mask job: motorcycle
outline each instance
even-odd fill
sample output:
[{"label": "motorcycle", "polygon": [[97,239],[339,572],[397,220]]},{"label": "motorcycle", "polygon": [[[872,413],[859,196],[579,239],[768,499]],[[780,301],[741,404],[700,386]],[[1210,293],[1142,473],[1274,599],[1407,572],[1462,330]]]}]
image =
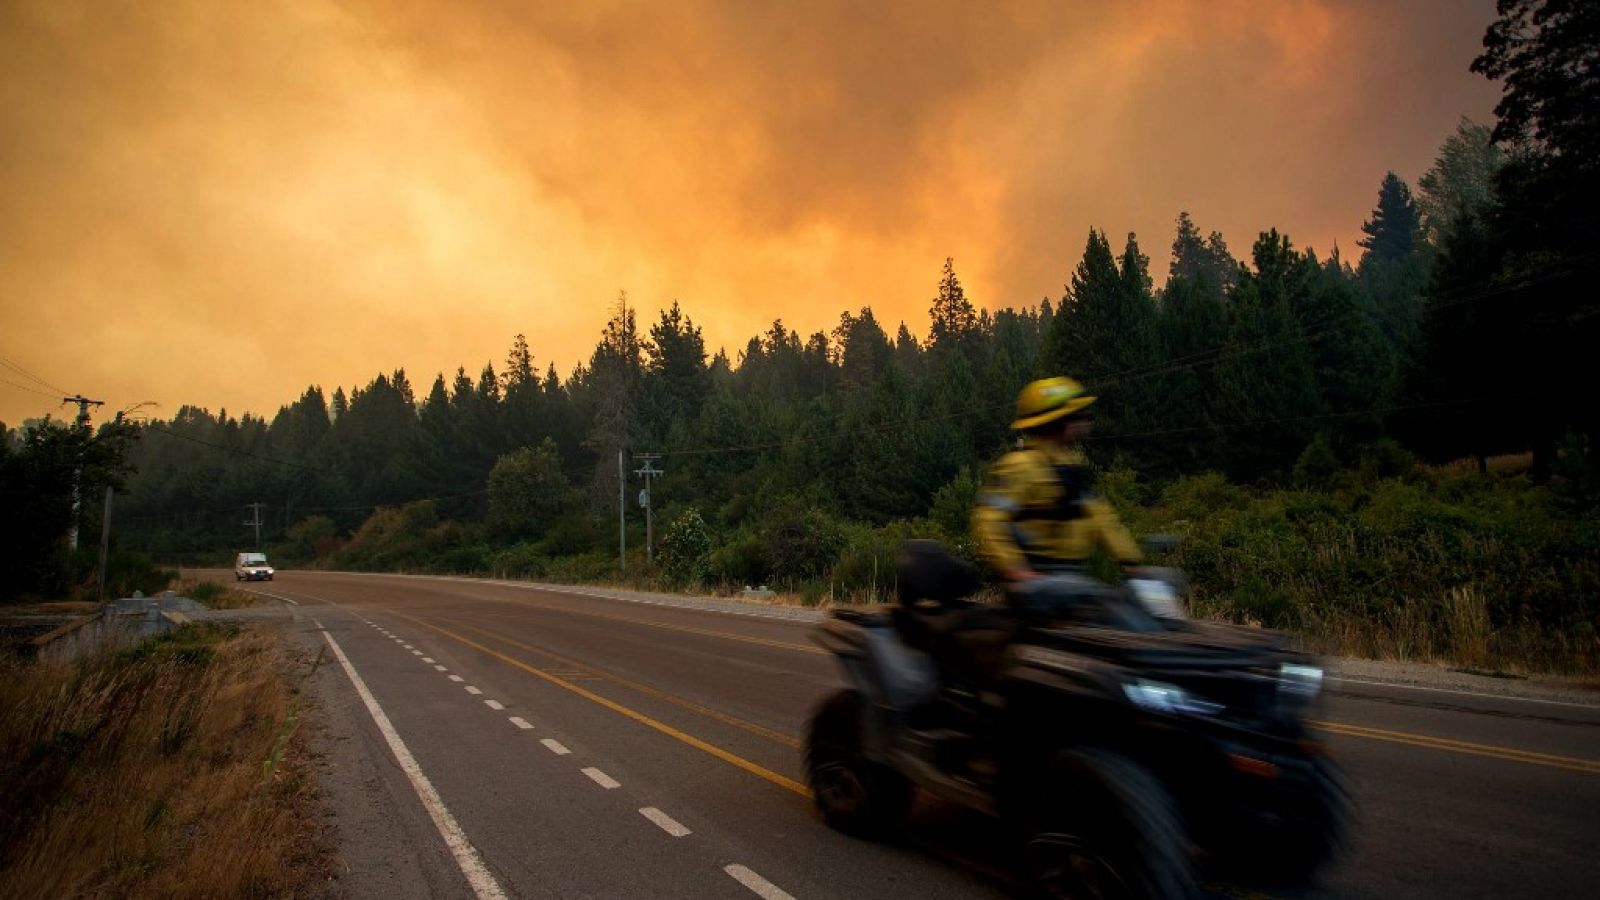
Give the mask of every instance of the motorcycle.
[{"label": "motorcycle", "polygon": [[838,610],[820,626],[814,638],[838,658],[852,686],[824,700],[811,720],[805,744],[806,773],[825,823],[852,836],[888,836],[904,816],[916,789],[998,818],[1018,835],[1026,878],[1042,897],[1196,897],[1196,861],[1241,862],[1291,880],[1306,880],[1341,847],[1350,801],[1339,771],[1307,724],[1322,691],[1323,670],[1314,659],[1290,649],[1281,633],[1188,619],[1181,610],[1182,576],[1170,569],[1144,569],[1123,585],[1108,585],[1072,568],[1046,572],[1004,607],[971,602],[980,582],[975,570],[932,542],[910,541],[898,561],[899,604],[890,608]]}]

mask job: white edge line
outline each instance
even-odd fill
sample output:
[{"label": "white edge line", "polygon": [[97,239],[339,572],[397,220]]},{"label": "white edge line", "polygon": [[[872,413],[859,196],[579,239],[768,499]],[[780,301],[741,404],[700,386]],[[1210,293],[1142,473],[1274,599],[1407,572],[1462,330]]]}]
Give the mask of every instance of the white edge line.
[{"label": "white edge line", "polygon": [[548,749],[557,755],[569,755],[571,751],[555,739],[541,739],[541,743]]},{"label": "white edge line", "polygon": [[1559,701],[1454,689],[1441,688],[1339,677],[1332,678],[1336,689],[1338,684],[1353,684],[1376,687],[1449,694],[1501,701],[1552,705],[1600,711],[1600,705],[1588,704],[1566,701]]},{"label": "white edge line", "polygon": [[621,784],[599,769],[593,767],[589,767],[581,770],[583,774],[588,777],[603,788],[609,790],[619,788]]},{"label": "white edge line", "polygon": [[639,809],[639,813],[673,837],[683,837],[694,833],[671,817],[653,806]]},{"label": "white edge line", "polygon": [[240,590],[253,594],[283,601],[295,606],[301,605],[300,603],[286,596],[250,588],[237,588]]},{"label": "white edge line", "polygon": [[504,900],[506,895],[445,805],[357,671],[340,646],[329,633],[323,630],[324,637],[335,654],[414,789],[473,891],[480,900]]},{"label": "white edge line", "polygon": [[731,864],[724,868],[725,872],[747,888],[765,900],[796,900],[792,895],[784,891],[747,867],[739,864]]}]

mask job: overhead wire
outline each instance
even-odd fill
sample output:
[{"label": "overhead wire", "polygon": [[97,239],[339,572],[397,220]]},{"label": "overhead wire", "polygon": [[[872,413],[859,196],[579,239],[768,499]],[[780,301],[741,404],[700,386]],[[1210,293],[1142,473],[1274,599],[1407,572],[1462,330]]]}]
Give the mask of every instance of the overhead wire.
[{"label": "overhead wire", "polygon": [[53,391],[58,395],[64,396],[70,393],[41,378],[3,355],[0,355],[0,363],[40,385]]},{"label": "overhead wire", "polygon": [[59,399],[54,395],[50,394],[38,389],[3,378],[0,378],[0,383],[2,383],[21,390],[52,399]]},{"label": "overhead wire", "polygon": [[229,453],[307,471],[321,471],[313,467],[299,463],[267,456],[209,441],[179,432],[152,423],[141,426],[141,428],[200,445],[222,450]]}]

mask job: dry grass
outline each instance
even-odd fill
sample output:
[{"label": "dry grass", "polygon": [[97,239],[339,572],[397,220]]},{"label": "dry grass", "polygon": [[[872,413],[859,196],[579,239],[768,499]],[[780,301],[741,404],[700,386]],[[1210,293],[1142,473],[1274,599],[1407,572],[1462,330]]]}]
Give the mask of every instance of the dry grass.
[{"label": "dry grass", "polygon": [[256,594],[234,589],[215,581],[185,579],[179,583],[175,593],[197,601],[212,609],[234,609],[252,607],[263,604],[267,599]]},{"label": "dry grass", "polygon": [[316,829],[318,800],[296,726],[299,701],[290,664],[271,630],[190,626],[137,647],[64,666],[0,662],[0,795],[6,799],[0,822],[0,898],[151,897],[179,898],[313,896],[326,891],[330,842]]}]

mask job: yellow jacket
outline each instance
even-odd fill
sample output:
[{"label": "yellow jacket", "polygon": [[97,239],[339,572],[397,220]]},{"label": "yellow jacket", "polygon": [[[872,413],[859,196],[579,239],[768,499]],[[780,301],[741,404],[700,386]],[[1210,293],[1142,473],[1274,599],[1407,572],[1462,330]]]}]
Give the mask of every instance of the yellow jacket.
[{"label": "yellow jacket", "polygon": [[1140,549],[1107,502],[1093,491],[1086,462],[1081,452],[1047,440],[1029,439],[1023,449],[1005,455],[992,469],[972,514],[972,529],[981,557],[998,572],[1087,560],[1097,545],[1119,562],[1135,563],[1141,560]]}]

